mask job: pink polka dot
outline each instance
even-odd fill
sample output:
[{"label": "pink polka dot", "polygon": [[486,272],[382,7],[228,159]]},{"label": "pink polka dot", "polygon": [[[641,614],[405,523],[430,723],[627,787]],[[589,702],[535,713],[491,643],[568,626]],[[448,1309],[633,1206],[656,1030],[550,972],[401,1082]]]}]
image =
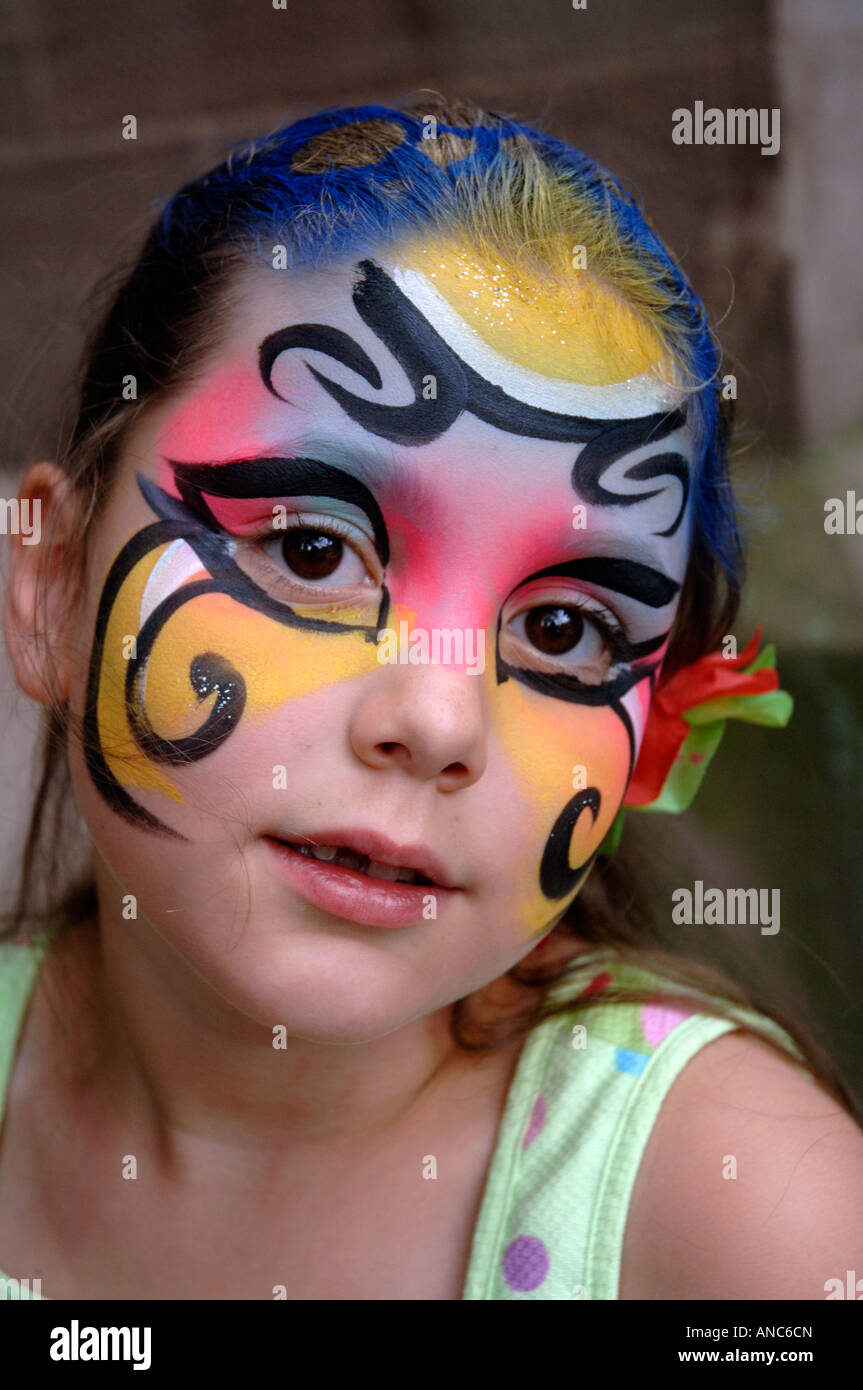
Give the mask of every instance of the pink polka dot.
[{"label": "pink polka dot", "polygon": [[683,1021],[692,1015],[692,1011],[658,1005],[647,1004],[641,1008],[641,1027],[646,1038],[652,1048],[657,1048],[668,1035]]},{"label": "pink polka dot", "polygon": [[545,1125],[547,1110],[547,1105],[544,1093],[539,1092],[535,1099],[530,1117],[522,1142],[522,1149],[526,1148],[540,1133]]},{"label": "pink polka dot", "polygon": [[514,1291],[525,1292],[538,1288],[546,1279],[549,1266],[549,1256],[547,1248],[539,1238],[528,1236],[519,1236],[508,1245],[504,1253],[502,1263],[503,1278]]}]

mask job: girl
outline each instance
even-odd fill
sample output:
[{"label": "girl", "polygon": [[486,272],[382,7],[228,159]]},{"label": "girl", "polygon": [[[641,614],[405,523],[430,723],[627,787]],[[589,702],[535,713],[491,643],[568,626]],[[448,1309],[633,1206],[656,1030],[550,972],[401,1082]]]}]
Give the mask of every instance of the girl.
[{"label": "girl", "polygon": [[[624,805],[679,811],[689,802],[730,715],[781,725],[791,711],[766,651],[734,649],[741,554],[727,476],[717,348],[683,275],[620,185],[582,154],[516,121],[434,99],[412,106],[328,110],[244,147],[167,202],[133,268],[121,275],[89,346],[74,425],[60,460],[29,468],[19,496],[41,506],[42,543],[13,542],[4,628],[19,687],[48,710],[44,762],[17,902],[0,954],[4,1107],[0,1160],[0,1263],[13,1293],[53,1298],[528,1299],[822,1298],[863,1261],[863,1140],[848,1095],[812,1042],[756,1009],[733,985],[650,948],[648,916],[616,851]],[[39,918],[31,898],[45,830],[57,844],[68,780],[91,846],[83,880],[61,884]]]}]

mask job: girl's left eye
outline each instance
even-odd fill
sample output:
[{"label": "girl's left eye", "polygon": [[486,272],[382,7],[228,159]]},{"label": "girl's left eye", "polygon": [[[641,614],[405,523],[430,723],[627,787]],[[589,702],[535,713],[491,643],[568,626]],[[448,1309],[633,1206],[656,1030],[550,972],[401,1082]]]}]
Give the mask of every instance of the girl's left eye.
[{"label": "girl's left eye", "polygon": [[620,658],[623,636],[620,626],[609,614],[601,613],[574,603],[550,602],[522,610],[507,622],[507,643],[515,646],[516,664],[525,664],[523,656],[533,656],[537,665],[579,671],[589,682],[596,683],[605,679],[611,666]]}]

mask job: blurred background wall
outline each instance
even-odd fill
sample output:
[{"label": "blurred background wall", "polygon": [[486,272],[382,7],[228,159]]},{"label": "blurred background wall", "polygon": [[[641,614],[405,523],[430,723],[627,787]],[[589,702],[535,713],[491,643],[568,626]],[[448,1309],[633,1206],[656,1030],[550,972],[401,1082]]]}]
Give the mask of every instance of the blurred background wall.
[{"label": "blurred background wall", "polygon": [[[863,12],[858,0],[725,0],[722,5],[673,0],[535,0],[325,0],[277,9],[270,0],[76,0],[10,0],[0,15],[0,172],[6,194],[0,237],[0,365],[4,448],[0,460],[0,497],[14,496],[22,467],[51,453],[59,398],[81,343],[85,295],[97,277],[135,248],[160,199],[219,159],[231,145],[328,104],[395,100],[428,87],[534,121],[598,158],[635,190],[706,301],[737,380],[742,451],[736,463],[751,545],[751,582],[737,636],[744,643],[758,621],[778,647],[781,679],[797,700],[795,718],[784,733],[732,726],[692,813],[684,818],[652,817],[668,884],[780,888],[783,922],[778,936],[761,936],[754,927],[681,929],[686,949],[706,949],[768,992],[790,990],[863,1097],[861,770],[863,763],[863,536],[824,533],[824,501],[854,488],[863,499],[863,281],[858,233],[863,221],[863,124],[860,119]],[[0,897],[8,902],[32,792],[31,762],[38,712],[15,687],[4,652],[0,659]],[[752,145],[677,145],[671,140],[673,110],[704,106],[780,109],[780,150],[773,156]],[[122,118],[137,116],[138,140],[121,139]]]}]

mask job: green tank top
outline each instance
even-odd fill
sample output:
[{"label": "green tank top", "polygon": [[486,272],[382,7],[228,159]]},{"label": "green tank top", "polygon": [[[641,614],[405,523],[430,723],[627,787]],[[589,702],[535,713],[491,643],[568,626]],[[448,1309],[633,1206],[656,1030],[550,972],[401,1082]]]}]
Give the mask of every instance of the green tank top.
[{"label": "green tank top", "polygon": [[[662,978],[603,949],[581,956],[571,976],[550,989],[548,1001],[571,1001],[570,1010],[533,1028],[524,1043],[507,1096],[472,1239],[462,1300],[616,1300],[628,1208],[639,1164],[662,1103],[684,1066],[701,1048],[727,1032],[750,1025],[780,1042],[803,1071],[801,1052],[778,1024],[755,1011],[728,1005],[730,1019],[698,1012],[698,1004],[712,997],[686,987],[693,1008],[597,1002],[611,986],[662,987]],[[30,996],[51,937],[45,932],[30,944],[0,943],[0,1130],[3,1120],[10,1077]],[[5,1274],[0,1268],[0,1298],[23,1299],[45,1298],[37,1281],[25,1271]]]}]

